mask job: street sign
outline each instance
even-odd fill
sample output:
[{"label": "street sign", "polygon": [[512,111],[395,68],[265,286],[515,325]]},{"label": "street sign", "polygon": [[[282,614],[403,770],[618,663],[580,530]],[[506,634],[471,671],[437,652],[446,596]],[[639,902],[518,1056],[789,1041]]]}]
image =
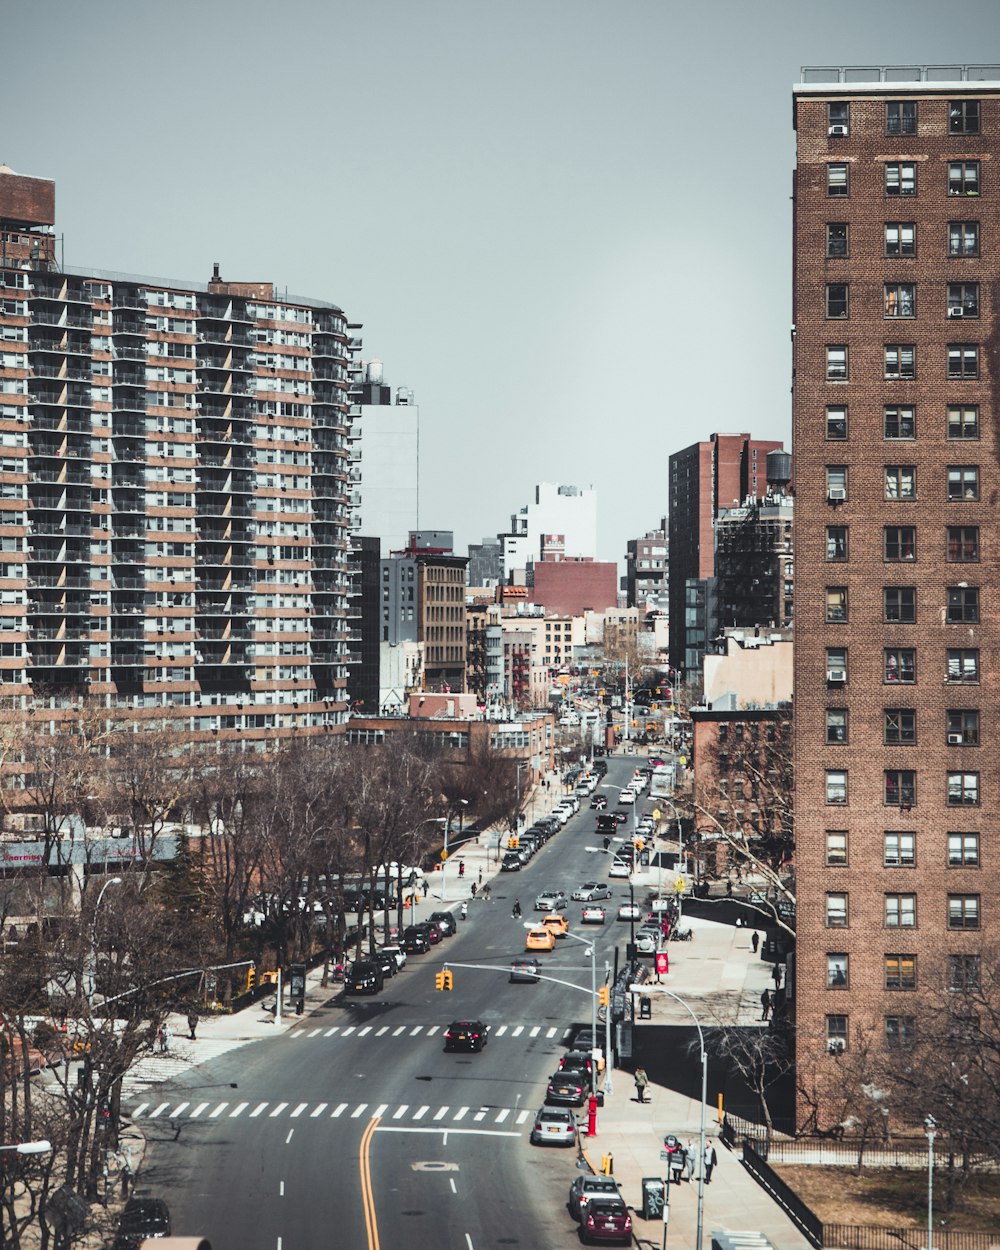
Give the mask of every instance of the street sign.
[{"label": "street sign", "polygon": [[446,861],[450,853],[446,850],[442,850],[440,853],[440,857],[442,861]]},{"label": "street sign", "polygon": [[672,1151],[662,1150],[659,1152],[661,1161],[669,1161]]},{"label": "street sign", "polygon": [[665,1148],[667,1152],[672,1153],[677,1150],[680,1144],[678,1139],[675,1135],[669,1134],[663,1138]]},{"label": "street sign", "polygon": [[686,880],[682,877],[676,877],[674,884],[675,893],[680,894],[684,893],[686,886]]}]

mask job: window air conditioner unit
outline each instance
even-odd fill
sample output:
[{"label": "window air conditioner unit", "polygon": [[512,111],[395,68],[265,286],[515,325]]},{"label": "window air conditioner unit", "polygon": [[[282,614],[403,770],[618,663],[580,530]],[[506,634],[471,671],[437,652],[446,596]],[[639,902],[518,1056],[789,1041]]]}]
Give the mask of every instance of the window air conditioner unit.
[{"label": "window air conditioner unit", "polygon": [[829,1053],[837,1055],[844,1053],[846,1047],[843,1039],[835,1038],[828,1039],[827,1048]]},{"label": "window air conditioner unit", "polygon": [[831,125],[828,130],[829,136],[847,136],[848,130],[846,125]]},{"label": "window air conditioner unit", "polygon": [[832,486],[828,488],[827,495],[828,500],[833,502],[846,500],[846,488],[841,486]]},{"label": "window air conditioner unit", "polygon": [[963,741],[963,735],[960,733],[949,733],[947,736],[947,741],[949,745],[961,745]]},{"label": "window air conditioner unit", "polygon": [[948,309],[948,316],[951,318],[961,318],[964,314],[964,310],[962,306],[953,306]]},{"label": "window air conditioner unit", "polygon": [[827,679],[828,683],[845,683],[847,679],[846,669],[840,668],[832,668],[827,671]]}]

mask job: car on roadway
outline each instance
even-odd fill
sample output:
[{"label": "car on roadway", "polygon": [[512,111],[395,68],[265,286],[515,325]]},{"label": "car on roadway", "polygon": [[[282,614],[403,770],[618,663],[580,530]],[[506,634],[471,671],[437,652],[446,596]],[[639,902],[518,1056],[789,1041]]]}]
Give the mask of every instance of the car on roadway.
[{"label": "car on roadway", "polygon": [[406,966],[407,960],[407,955],[404,949],[398,945],[390,945],[382,948],[382,953],[391,955],[396,962],[397,970],[401,970]]},{"label": "car on roadway", "polygon": [[589,881],[584,883],[572,893],[572,900],[588,902],[611,897],[611,888],[601,882]]},{"label": "car on roadway", "polygon": [[458,1020],[451,1023],[445,1033],[444,1051],[468,1050],[474,1052],[481,1051],[488,1042],[489,1032],[489,1025],[479,1020]]},{"label": "car on roadway", "polygon": [[659,929],[655,932],[648,930],[640,930],[636,932],[635,939],[636,950],[640,954],[653,954],[659,949],[660,939],[660,934]]},{"label": "car on roadway", "polygon": [[593,1067],[593,1056],[591,1051],[574,1046],[566,1051],[560,1059],[559,1064],[559,1070],[567,1070],[576,1069],[589,1075]]},{"label": "car on roadway", "polygon": [[133,1197],[128,1200],[121,1215],[114,1243],[114,1250],[136,1250],[146,1240],[169,1237],[171,1233],[171,1221],[168,1207],[163,1199],[152,1197]]},{"label": "car on roadway", "polygon": [[430,914],[429,922],[436,925],[445,937],[455,934],[457,931],[457,925],[454,914],[450,911],[435,911]]},{"label": "car on roadway", "polygon": [[534,905],[535,910],[548,911],[557,910],[566,906],[567,902],[566,896],[562,891],[554,890],[547,890],[542,892],[536,897]]},{"label": "car on roadway", "polygon": [[585,1242],[611,1242],[632,1246],[632,1220],[625,1203],[621,1198],[613,1199],[601,1199],[590,1200],[581,1219],[581,1240]]},{"label": "car on roadway", "polygon": [[620,791],[618,797],[617,802],[618,806],[627,806],[634,805],[635,801],[635,793],[631,789],[625,788]]},{"label": "car on roadway", "polygon": [[546,1095],[546,1103],[567,1106],[581,1106],[586,1098],[589,1087],[589,1076],[583,1069],[575,1068],[558,1069],[548,1080]]},{"label": "car on roadway", "polygon": [[399,969],[393,956],[387,953],[382,949],[372,956],[373,961],[377,963],[381,970],[383,975],[383,980],[391,978],[398,974]]},{"label": "car on roadway", "polygon": [[537,927],[529,930],[525,936],[525,951],[552,951],[555,947],[555,935],[547,927]]},{"label": "car on roadway", "polygon": [[520,871],[523,866],[521,860],[517,851],[509,851],[504,854],[500,867],[500,872],[515,872]]},{"label": "car on roadway", "polygon": [[624,902],[619,905],[616,916],[619,921],[634,921],[642,919],[642,908],[637,904],[630,902],[626,903]]},{"label": "car on roadway", "polygon": [[602,811],[606,809],[608,804],[606,796],[598,794],[596,794],[591,798],[590,807],[593,810]]},{"label": "car on roadway", "polygon": [[621,1194],[617,1181],[612,1177],[601,1175],[581,1175],[574,1180],[569,1189],[568,1207],[575,1220],[582,1221],[585,1217],[584,1213],[590,1202],[597,1200],[608,1201],[621,1200]]},{"label": "car on roadway", "polygon": [[586,924],[605,924],[606,914],[605,908],[597,904],[591,904],[586,906],[582,910],[581,919],[581,923]]},{"label": "car on roadway", "polygon": [[381,965],[373,960],[356,960],[350,965],[345,975],[344,986],[344,995],[363,994],[378,994],[383,988],[384,978]]},{"label": "car on roadway", "polygon": [[558,913],[549,913],[542,917],[540,922],[541,926],[551,932],[555,937],[559,938],[564,937],[568,931],[569,925],[565,915]]},{"label": "car on roadway", "polygon": [[631,869],[629,864],[621,859],[615,859],[610,866],[608,874],[610,878],[627,878],[630,874]]},{"label": "car on roadway", "polygon": [[426,953],[430,948],[430,941],[422,927],[409,926],[403,930],[402,943],[404,952],[408,955]]},{"label": "car on roadway", "polygon": [[539,983],[541,966],[537,959],[526,957],[516,957],[511,962],[509,981],[513,983]]},{"label": "car on roadway", "polygon": [[561,1145],[573,1147],[576,1143],[578,1127],[574,1113],[566,1107],[545,1105],[537,1111],[533,1120],[530,1136],[531,1143],[537,1145]]}]

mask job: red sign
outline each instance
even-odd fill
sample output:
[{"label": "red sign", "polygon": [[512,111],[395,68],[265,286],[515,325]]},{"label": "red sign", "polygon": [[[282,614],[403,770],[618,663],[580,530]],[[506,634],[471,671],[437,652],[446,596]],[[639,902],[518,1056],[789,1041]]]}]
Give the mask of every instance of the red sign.
[{"label": "red sign", "polygon": [[661,951],[656,953],[655,958],[655,966],[657,975],[665,974],[669,972],[669,955],[667,951]]}]

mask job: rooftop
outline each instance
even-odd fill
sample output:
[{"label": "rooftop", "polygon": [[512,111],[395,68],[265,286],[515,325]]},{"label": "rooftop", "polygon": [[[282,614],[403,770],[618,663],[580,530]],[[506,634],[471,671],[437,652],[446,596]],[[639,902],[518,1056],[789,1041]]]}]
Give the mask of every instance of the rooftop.
[{"label": "rooftop", "polygon": [[951,65],[857,66],[802,66],[800,72],[800,82],[793,87],[794,93],[803,93],[815,88],[838,86],[855,91],[880,91],[889,86],[900,88],[919,85],[922,90],[949,90],[958,87],[969,89],[969,84],[986,85],[1000,89],[1000,65]]}]

